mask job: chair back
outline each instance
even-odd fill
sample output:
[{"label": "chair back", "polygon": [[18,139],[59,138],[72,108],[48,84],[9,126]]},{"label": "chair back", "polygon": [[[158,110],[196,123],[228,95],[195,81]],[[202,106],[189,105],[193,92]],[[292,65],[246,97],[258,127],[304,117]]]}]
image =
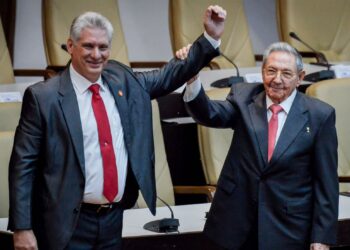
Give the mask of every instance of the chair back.
[{"label": "chair back", "polygon": [[[158,105],[157,101],[153,100],[152,103],[152,114],[153,130],[153,134],[155,150],[155,174],[156,184],[157,196],[164,200],[170,205],[175,205],[174,191],[169,168],[166,156],[165,146],[163,136],[160,117]],[[147,206],[140,191],[139,197],[135,205],[140,208],[145,208]],[[164,206],[164,204],[157,198],[157,206]]]},{"label": "chair back", "polygon": [[350,61],[350,1],[346,0],[296,0],[276,0],[276,4],[278,27],[279,34],[281,40],[287,42],[300,51],[312,51],[300,43],[289,36],[289,32],[294,32],[303,40],[316,50],[323,52],[330,62]]},{"label": "chair back", "polygon": [[1,19],[0,20],[0,84],[3,83],[14,83],[15,81],[12,64],[11,60],[6,41]]},{"label": "chair back", "polygon": [[0,131],[15,131],[16,128],[18,124],[20,116],[22,104],[22,102],[6,102],[4,103],[0,103]]},{"label": "chair back", "polygon": [[0,149],[1,147],[0,154],[0,218],[6,218],[8,217],[9,209],[9,197],[8,178],[8,174],[9,162],[12,148],[13,144],[14,132],[12,131],[0,131]]},{"label": "chair back", "polygon": [[[227,129],[211,128],[200,125],[198,125],[198,136],[200,153],[203,169],[206,179],[208,185],[216,185],[229,149],[233,136],[233,129]],[[222,88],[220,89],[216,89],[210,90],[206,92],[210,99],[215,100],[225,100],[229,92],[230,88]]]},{"label": "chair back", "polygon": [[[252,47],[246,18],[243,4],[241,0],[218,0],[214,2],[227,10],[227,19],[225,22],[225,31],[221,39],[221,43],[220,48],[221,52],[241,67],[255,66],[254,53]],[[192,1],[194,0],[169,0],[169,14],[170,34],[172,43],[172,47],[174,52],[192,42],[204,31],[203,24],[203,14],[208,6],[214,3],[210,0]],[[211,65],[212,68],[233,68],[232,64],[221,56],[212,60]]]},{"label": "chair back", "polygon": [[[323,81],[313,84],[306,90],[306,94],[310,96],[315,97],[331,105],[335,108],[336,112],[336,125],[338,140],[338,176],[350,176],[350,118],[349,113],[350,101],[349,97],[350,89],[350,79],[344,78],[342,79],[336,79]],[[350,191],[350,184],[341,184],[340,187],[341,191]]]},{"label": "chair back", "polygon": [[98,12],[107,18],[112,23],[114,30],[111,49],[110,59],[115,59],[127,65],[129,65],[128,53],[121,24],[118,4],[118,0],[105,0],[101,1],[93,0],[42,0],[42,17],[44,41],[45,52],[48,65],[61,66],[66,65],[70,58],[69,54],[61,48],[61,44],[66,44],[71,24],[74,18],[85,12],[90,11]]}]

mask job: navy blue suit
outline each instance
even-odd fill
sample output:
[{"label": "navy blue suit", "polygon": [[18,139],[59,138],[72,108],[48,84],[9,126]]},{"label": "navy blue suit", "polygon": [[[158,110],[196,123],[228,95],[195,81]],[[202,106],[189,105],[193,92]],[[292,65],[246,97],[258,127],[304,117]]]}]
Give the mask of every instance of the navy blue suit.
[{"label": "navy blue suit", "polygon": [[270,162],[267,161],[268,127],[266,101],[266,94],[262,84],[239,84],[233,86],[225,101],[210,101],[202,89],[199,95],[192,101],[187,104],[187,108],[197,122],[206,126],[212,127],[233,128],[234,136],[217,185],[217,189],[204,230],[206,235],[220,245],[228,249],[239,249],[250,235],[252,227],[256,227],[258,245],[260,250],[300,250],[309,249],[311,243],[315,242],[333,245],[336,241],[336,230],[338,211],[337,143],[337,138],[335,126],[335,110],[329,105],[318,100],[308,97],[301,93],[297,93],[277,143]]}]

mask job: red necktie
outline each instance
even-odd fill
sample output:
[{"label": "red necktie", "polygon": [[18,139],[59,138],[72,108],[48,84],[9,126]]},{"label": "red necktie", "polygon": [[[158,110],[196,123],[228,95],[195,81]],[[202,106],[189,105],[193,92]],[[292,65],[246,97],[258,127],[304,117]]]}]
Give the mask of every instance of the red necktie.
[{"label": "red necktie", "polygon": [[103,100],[99,93],[100,86],[98,84],[94,84],[89,87],[89,89],[92,93],[92,106],[96,121],[98,130],[98,134],[100,147],[103,165],[103,175],[104,179],[103,188],[103,194],[109,202],[113,202],[118,192],[118,176],[117,172],[116,159],[114,151],[111,133],[109,122],[107,114]]},{"label": "red necktie", "polygon": [[271,158],[274,150],[276,140],[276,136],[278,127],[278,113],[282,111],[283,109],[280,105],[274,104],[269,107],[270,111],[271,109],[272,114],[271,118],[269,122],[268,135],[268,160],[269,162]]}]

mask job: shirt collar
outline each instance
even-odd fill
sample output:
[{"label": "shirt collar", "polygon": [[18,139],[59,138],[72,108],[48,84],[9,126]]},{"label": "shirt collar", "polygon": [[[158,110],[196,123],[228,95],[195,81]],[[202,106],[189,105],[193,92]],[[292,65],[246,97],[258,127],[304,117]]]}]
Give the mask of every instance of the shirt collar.
[{"label": "shirt collar", "polygon": [[[284,112],[286,112],[288,114],[291,108],[293,102],[297,93],[297,91],[298,90],[294,89],[290,96],[282,102],[279,105],[283,108]],[[266,95],[266,105],[268,111],[269,109],[269,108],[273,103],[271,99]]]},{"label": "shirt collar", "polygon": [[106,86],[103,83],[101,75],[99,77],[97,81],[95,82],[91,82],[83,76],[77,72],[74,68],[72,64],[70,64],[70,66],[69,70],[72,83],[76,90],[81,94],[82,94],[88,90],[88,89],[91,85],[96,83],[100,85],[100,90],[105,91]]}]

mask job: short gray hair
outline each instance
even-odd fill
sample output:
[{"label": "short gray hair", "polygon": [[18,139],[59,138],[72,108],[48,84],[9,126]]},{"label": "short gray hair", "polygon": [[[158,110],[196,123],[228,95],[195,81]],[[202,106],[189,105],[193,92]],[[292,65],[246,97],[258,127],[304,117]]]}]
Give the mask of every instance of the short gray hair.
[{"label": "short gray hair", "polygon": [[298,51],[290,45],[288,43],[282,42],[278,42],[271,44],[265,51],[263,57],[263,68],[269,55],[273,52],[278,51],[285,52],[289,54],[294,56],[296,60],[296,64],[297,72],[299,72],[303,70],[303,65],[302,58]]},{"label": "short gray hair", "polygon": [[109,20],[105,17],[98,13],[94,12],[85,12],[79,16],[74,19],[70,28],[70,36],[73,41],[76,42],[80,39],[81,33],[84,28],[96,28],[101,29],[106,31],[107,33],[109,44],[111,44],[113,33],[113,27]]}]

